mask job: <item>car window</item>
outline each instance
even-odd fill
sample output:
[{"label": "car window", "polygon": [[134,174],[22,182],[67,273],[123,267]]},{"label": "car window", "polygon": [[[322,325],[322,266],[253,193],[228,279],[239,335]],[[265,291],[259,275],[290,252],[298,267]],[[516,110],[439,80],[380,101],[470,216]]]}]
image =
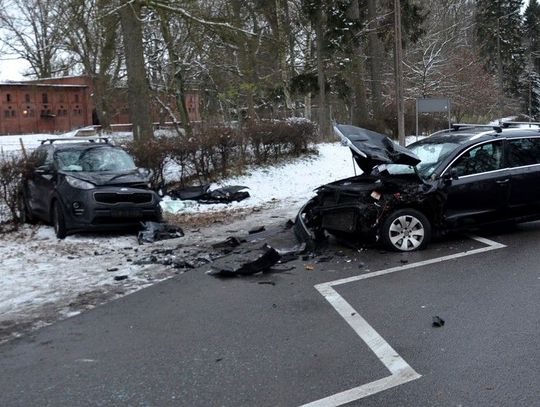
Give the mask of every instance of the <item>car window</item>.
[{"label": "car window", "polygon": [[536,164],[540,163],[540,138],[525,138],[521,139],[508,140],[508,165],[511,167],[516,167]]},{"label": "car window", "polygon": [[471,149],[462,154],[454,163],[451,168],[456,170],[457,176],[462,176],[475,174],[497,170],[502,168],[502,142],[493,142],[491,143],[486,143]]}]

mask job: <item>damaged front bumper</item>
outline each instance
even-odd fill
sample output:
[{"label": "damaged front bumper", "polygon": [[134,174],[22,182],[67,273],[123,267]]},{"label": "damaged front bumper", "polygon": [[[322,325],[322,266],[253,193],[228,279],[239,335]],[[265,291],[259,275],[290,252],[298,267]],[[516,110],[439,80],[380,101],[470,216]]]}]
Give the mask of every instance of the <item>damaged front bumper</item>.
[{"label": "damaged front bumper", "polygon": [[347,236],[352,236],[369,241],[377,240],[377,234],[379,222],[386,208],[377,204],[373,204],[367,205],[362,203],[354,202],[331,205],[323,205],[319,196],[313,198],[301,208],[296,218],[294,229],[295,234],[298,240],[306,243],[306,247],[313,252],[326,238],[326,232],[338,237]]}]

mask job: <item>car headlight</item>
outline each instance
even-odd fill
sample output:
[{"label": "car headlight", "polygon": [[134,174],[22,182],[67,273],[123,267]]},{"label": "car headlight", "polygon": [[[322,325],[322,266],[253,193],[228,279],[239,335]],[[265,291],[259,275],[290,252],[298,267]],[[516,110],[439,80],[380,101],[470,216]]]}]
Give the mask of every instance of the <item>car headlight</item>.
[{"label": "car headlight", "polygon": [[65,179],[69,185],[75,188],[80,189],[87,190],[94,189],[95,185],[89,182],[78,179],[70,176],[66,176]]}]

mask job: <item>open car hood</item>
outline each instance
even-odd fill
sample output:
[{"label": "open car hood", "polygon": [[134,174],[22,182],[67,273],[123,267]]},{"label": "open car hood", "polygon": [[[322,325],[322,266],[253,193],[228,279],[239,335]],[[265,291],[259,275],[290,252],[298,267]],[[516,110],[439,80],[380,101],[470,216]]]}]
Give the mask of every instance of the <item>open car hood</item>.
[{"label": "open car hood", "polygon": [[335,124],[334,129],[335,133],[342,139],[342,143],[346,145],[351,149],[354,159],[364,173],[369,174],[374,167],[381,164],[401,164],[414,166],[421,161],[416,155],[406,148],[395,143],[387,136],[363,128],[347,125]]}]

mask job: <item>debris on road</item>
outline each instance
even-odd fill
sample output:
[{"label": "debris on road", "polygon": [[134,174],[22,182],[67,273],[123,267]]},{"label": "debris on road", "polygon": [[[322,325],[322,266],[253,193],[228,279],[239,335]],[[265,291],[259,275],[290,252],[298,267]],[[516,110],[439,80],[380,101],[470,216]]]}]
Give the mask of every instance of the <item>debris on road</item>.
[{"label": "debris on road", "polygon": [[243,276],[256,274],[262,272],[266,272],[281,259],[281,255],[276,250],[270,246],[266,245],[263,249],[244,252],[245,253],[240,253],[232,258],[224,258],[216,260],[211,266],[212,270],[207,273],[216,276],[226,277]]},{"label": "debris on road", "polygon": [[265,231],[265,226],[263,225],[256,227],[249,230],[248,233],[250,234],[254,234],[259,233],[263,231]]},{"label": "debris on road", "polygon": [[114,276],[114,280],[116,281],[120,281],[125,280],[129,277],[126,275],[116,275],[118,276]]},{"label": "debris on road", "polygon": [[311,264],[307,264],[304,266],[305,270],[309,271],[313,271],[315,270],[315,266]]},{"label": "debris on road", "polygon": [[168,195],[173,199],[188,200],[194,200],[200,203],[207,204],[226,203],[239,202],[250,197],[249,192],[243,190],[250,188],[243,186],[236,185],[223,187],[212,190],[210,190],[210,184],[206,184],[204,185],[184,188],[168,191]]},{"label": "debris on road", "polygon": [[235,236],[229,236],[228,238],[220,242],[212,244],[212,248],[217,249],[222,249],[225,254],[230,253],[231,250],[235,247],[237,247],[246,242],[246,239],[242,239]]},{"label": "debris on road", "polygon": [[139,232],[138,237],[138,244],[149,243],[154,243],[155,241],[162,240],[178,238],[184,236],[184,233],[182,229],[176,226],[163,222],[141,222],[144,229]]},{"label": "debris on road", "polygon": [[440,327],[444,326],[445,322],[445,321],[438,316],[434,316],[433,319],[432,326],[435,327]]}]

